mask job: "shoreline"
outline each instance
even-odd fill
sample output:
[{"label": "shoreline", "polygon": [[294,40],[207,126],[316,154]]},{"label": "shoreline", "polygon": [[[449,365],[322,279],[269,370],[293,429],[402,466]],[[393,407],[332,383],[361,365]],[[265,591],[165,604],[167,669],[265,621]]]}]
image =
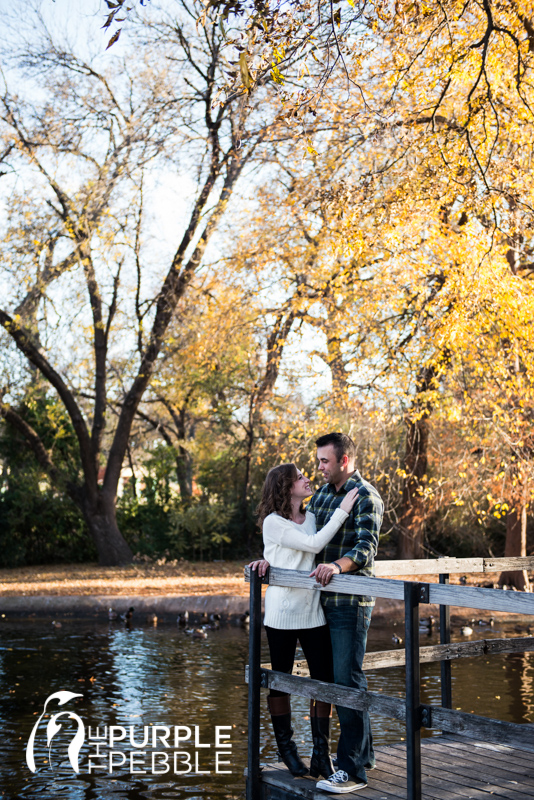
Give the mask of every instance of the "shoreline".
[{"label": "shoreline", "polygon": [[[157,615],[157,622],[175,624],[178,614],[188,611],[192,621],[206,614],[219,613],[223,618],[236,619],[243,615],[249,608],[248,596],[208,594],[202,595],[111,595],[60,595],[0,596],[0,620],[57,618],[62,620],[73,619],[83,619],[108,622],[110,608],[120,614],[132,607],[136,610],[131,621],[135,624],[147,624],[148,615]],[[499,621],[532,622],[532,617],[504,612],[493,612],[451,607],[451,622],[462,622],[472,619],[475,613],[477,620],[492,618]],[[377,597],[372,619],[383,623],[402,623],[404,619],[404,605],[402,601]],[[424,605],[419,608],[421,618],[433,615],[439,621],[439,605]]]},{"label": "shoreline", "polygon": [[[91,619],[109,622],[109,608],[120,614],[133,607],[135,611],[133,623],[146,624],[150,615],[156,615],[159,622],[176,624],[177,615],[187,610],[192,618],[215,613],[225,618],[238,618],[249,609],[249,585],[244,581],[244,560],[201,562],[166,562],[163,558],[162,562],[138,563],[124,567],[102,567],[96,564],[62,564],[0,569],[0,620],[10,618]],[[461,622],[473,619],[488,619],[492,617],[500,621],[532,622],[534,618],[506,612],[495,612],[456,607],[451,607],[451,620]],[[404,603],[400,600],[377,598],[372,618],[383,623],[402,624],[404,620]],[[451,584],[465,583],[469,586],[495,584],[499,573],[467,574],[462,581],[459,575],[451,575]],[[397,575],[395,580],[437,583],[437,575]],[[419,611],[421,619],[432,615],[439,620],[439,606],[422,604]]]}]

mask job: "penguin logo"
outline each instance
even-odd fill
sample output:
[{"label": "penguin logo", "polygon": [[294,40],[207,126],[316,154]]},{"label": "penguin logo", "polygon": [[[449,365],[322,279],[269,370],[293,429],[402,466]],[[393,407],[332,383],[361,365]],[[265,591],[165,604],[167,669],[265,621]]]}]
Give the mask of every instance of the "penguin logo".
[{"label": "penguin logo", "polygon": [[[79,774],[79,753],[85,739],[85,727],[83,722],[77,714],[69,711],[63,711],[51,716],[47,726],[47,744],[50,750],[52,739],[61,729],[61,724],[57,722],[58,718],[65,716],[78,722],[78,728],[68,747],[68,757],[73,770]],[[43,711],[34,726],[31,732],[26,749],[26,761],[28,766],[32,773],[36,772],[34,756],[34,746],[36,734],[39,726],[47,710],[48,703],[53,700],[57,700],[60,706],[77,697],[83,697],[83,695],[74,693],[67,691],[60,691],[52,694],[45,700]]]}]

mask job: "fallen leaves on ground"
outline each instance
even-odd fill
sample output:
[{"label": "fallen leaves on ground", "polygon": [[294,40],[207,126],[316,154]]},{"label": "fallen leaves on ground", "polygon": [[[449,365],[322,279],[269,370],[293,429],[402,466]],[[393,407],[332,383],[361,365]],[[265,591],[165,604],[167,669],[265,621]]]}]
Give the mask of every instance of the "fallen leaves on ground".
[{"label": "fallen leaves on ground", "polygon": [[244,561],[206,562],[184,562],[174,565],[136,564],[123,567],[102,567],[96,564],[47,565],[8,569],[0,569],[0,592],[1,596],[64,595],[137,595],[141,596],[164,595],[219,595],[248,596],[249,586],[244,581]]}]

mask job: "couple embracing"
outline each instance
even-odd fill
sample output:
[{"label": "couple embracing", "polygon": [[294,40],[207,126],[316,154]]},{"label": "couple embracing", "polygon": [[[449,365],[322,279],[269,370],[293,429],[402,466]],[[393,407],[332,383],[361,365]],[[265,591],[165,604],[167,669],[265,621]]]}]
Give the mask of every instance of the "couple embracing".
[{"label": "couple embracing", "polygon": [[[312,494],[310,482],[294,464],[283,464],[270,470],[266,478],[258,510],[264,543],[264,560],[253,562],[250,566],[264,574],[268,566],[306,571],[325,587],[336,574],[349,573],[372,576],[383,512],[383,503],[376,489],[361,477],[355,466],[356,448],[350,436],[335,432],[316,439],[318,466],[326,484],[314,494],[305,510],[302,502]],[[362,690],[368,687],[362,667],[373,603],[372,597],[274,586],[269,586],[266,593],[264,623],[268,640],[273,670],[291,674],[298,639],[305,654],[312,678]],[[332,767],[329,751],[331,704],[310,700],[313,749],[309,772],[312,777],[321,777],[316,787],[334,793],[350,792],[367,785],[366,771],[376,766],[368,712],[337,707],[341,730],[338,747],[336,768]],[[280,756],[293,775],[300,777],[308,773],[292,738],[290,695],[271,689],[267,700]]]}]

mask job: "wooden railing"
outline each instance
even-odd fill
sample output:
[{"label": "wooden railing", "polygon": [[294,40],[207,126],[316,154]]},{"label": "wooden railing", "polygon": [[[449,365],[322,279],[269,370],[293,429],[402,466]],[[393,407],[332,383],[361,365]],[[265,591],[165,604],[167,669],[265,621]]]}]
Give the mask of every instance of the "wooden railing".
[{"label": "wooden railing", "polygon": [[[450,644],[449,606],[534,615],[534,594],[449,584],[449,574],[526,570],[534,570],[534,558],[470,559],[445,558],[428,560],[376,562],[376,578],[353,575],[334,576],[327,587],[322,587],[304,572],[271,568],[263,579],[246,567],[245,576],[250,582],[250,630],[248,679],[249,689],[249,739],[247,785],[247,800],[259,798],[259,716],[260,688],[271,688],[351,708],[367,710],[404,721],[406,726],[407,800],[421,800],[421,729],[430,728],[511,746],[534,748],[534,727],[473,715],[452,709],[450,661],[460,657],[470,657],[490,653],[534,651],[534,637],[483,640]],[[261,582],[276,585],[403,600],[405,611],[405,652],[397,650],[366,654],[364,669],[402,665],[406,666],[406,694],[404,699],[317,681],[306,677],[276,672],[262,667],[260,661],[261,607]],[[420,698],[420,662],[441,661],[442,706],[422,704]],[[440,645],[419,648],[419,608],[420,604],[440,604]],[[410,575],[439,575],[439,583],[385,579],[384,575]]]}]

